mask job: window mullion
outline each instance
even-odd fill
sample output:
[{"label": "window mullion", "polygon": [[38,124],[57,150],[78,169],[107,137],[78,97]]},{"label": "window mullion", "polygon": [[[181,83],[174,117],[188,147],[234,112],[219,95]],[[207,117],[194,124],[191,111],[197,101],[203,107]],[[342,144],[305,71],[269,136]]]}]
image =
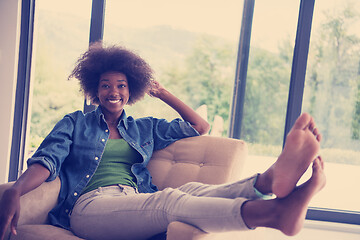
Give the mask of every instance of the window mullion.
[{"label": "window mullion", "polygon": [[33,37],[35,0],[23,0],[21,4],[21,30],[19,48],[18,68],[17,81],[15,100],[14,117],[11,150],[9,172],[8,181],[16,181],[21,172],[24,157],[27,122],[30,88],[31,62]]},{"label": "window mullion", "polygon": [[284,139],[283,143],[285,143],[286,137],[291,128],[301,112],[305,80],[306,71],[308,55],[312,22],[314,6],[315,0],[301,0],[300,5],[299,15],[293,59],[291,75],[289,91],[284,135]]},{"label": "window mullion", "polygon": [[[92,3],[91,21],[90,28],[89,41],[90,45],[92,43],[103,39],[104,24],[105,10],[105,4],[106,0],[93,0]],[[87,101],[85,98],[84,103],[84,113],[86,113],[94,110],[96,105],[92,105],[90,101]]]},{"label": "window mullion", "polygon": [[250,44],[253,15],[254,10],[255,0],[244,0],[243,14],[241,28],[238,53],[237,62],[236,74],[234,86],[233,100],[230,118],[229,137],[231,138],[240,139],[241,135],[242,120],[243,116],[243,112],[245,97],[245,93],[247,73],[248,65]]}]

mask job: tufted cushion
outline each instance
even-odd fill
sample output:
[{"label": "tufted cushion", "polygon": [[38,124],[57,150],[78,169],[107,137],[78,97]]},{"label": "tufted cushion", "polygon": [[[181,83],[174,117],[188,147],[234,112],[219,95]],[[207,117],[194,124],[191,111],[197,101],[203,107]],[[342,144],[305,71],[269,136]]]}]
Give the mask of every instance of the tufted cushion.
[{"label": "tufted cushion", "polygon": [[247,149],[245,143],[240,140],[219,137],[207,136],[198,136],[180,140],[176,142],[164,149],[154,153],[149,163],[148,168],[152,175],[154,184],[161,190],[167,187],[178,187],[188,182],[194,181],[211,184],[219,184],[227,182],[234,177],[234,173],[239,172],[246,157],[247,153]]}]

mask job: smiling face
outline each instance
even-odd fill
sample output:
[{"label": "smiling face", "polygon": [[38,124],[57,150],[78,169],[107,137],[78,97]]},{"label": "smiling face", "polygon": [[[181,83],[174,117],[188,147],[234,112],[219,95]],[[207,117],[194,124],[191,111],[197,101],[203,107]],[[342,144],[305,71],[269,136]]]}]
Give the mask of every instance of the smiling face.
[{"label": "smiling face", "polygon": [[125,75],[119,72],[106,72],[101,75],[98,87],[97,98],[98,96],[100,106],[101,106],[106,119],[109,120],[117,120],[120,116],[122,112],[124,107],[127,103],[129,99],[130,95],[127,78]]}]

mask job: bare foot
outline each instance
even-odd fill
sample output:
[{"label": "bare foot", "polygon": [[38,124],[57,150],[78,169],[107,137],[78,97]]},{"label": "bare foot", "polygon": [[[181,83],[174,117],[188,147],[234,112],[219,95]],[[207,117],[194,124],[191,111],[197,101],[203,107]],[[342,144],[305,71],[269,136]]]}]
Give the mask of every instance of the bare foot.
[{"label": "bare foot", "polygon": [[313,196],[321,190],[325,186],[326,178],[323,171],[324,165],[322,160],[320,157],[314,160],[312,170],[313,168],[312,176],[308,181],[298,187],[290,194],[285,198],[278,198],[270,200],[259,200],[249,201],[244,204],[242,208],[242,216],[247,225],[252,228],[261,227],[267,227],[277,229],[290,236],[296,235],[302,228],[306,216],[308,205]]},{"label": "bare foot", "polygon": [[272,175],[272,192],[279,198],[285,197],[295,188],[298,181],[305,172],[311,163],[317,156],[320,146],[319,142],[321,139],[318,129],[315,128],[315,124],[313,118],[308,114],[304,112],[296,121],[293,127],[287,137],[284,148],[278,159],[269,170]]},{"label": "bare foot", "polygon": [[315,194],[319,192],[325,185],[326,179],[323,169],[324,165],[320,157],[313,162],[313,167],[312,177],[306,182],[295,189],[288,197],[281,199],[277,199],[278,203],[278,212],[282,213],[277,217],[278,221],[275,225],[269,227],[275,227],[284,233],[284,234],[292,236],[298,233],[302,229],[304,221],[306,216],[308,205]]}]

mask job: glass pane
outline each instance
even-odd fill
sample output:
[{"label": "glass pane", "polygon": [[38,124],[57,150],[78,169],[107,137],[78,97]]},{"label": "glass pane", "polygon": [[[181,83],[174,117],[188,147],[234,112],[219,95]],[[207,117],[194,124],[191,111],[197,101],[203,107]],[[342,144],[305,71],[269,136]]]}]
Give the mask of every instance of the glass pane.
[{"label": "glass pane", "polygon": [[273,163],[282,150],[283,139],[289,87],[291,72],[293,52],[297,26],[299,7],[299,1],[277,0],[270,1],[264,0],[260,0],[255,2],[252,30],[250,52],[247,77],[245,99],[244,112],[241,136],[248,144],[249,150],[249,159],[246,164],[244,174],[261,171]]},{"label": "glass pane", "polygon": [[[212,125],[211,135],[227,135],[229,112],[232,95],[237,56],[237,51],[242,15],[243,1],[233,0],[225,2],[217,0],[200,0],[194,1],[190,0],[178,1],[161,0],[143,1],[136,0],[130,1],[123,1],[108,0],[106,6],[104,41],[108,43],[120,44],[137,52],[148,61],[155,71],[156,79],[178,97],[202,113]],[[146,96],[144,100],[127,109],[127,114],[137,117],[150,115],[170,119],[178,117],[174,111],[157,100]]]},{"label": "glass pane", "polygon": [[320,207],[350,210],[360,211],[358,179],[360,172],[360,46],[360,35],[359,31],[360,23],[360,1],[332,0],[316,0],[306,78],[306,84],[303,103],[303,111],[309,112],[315,117],[317,124],[323,135],[322,148],[322,155],[326,163],[327,185],[313,203],[313,206]]},{"label": "glass pane", "polygon": [[37,148],[43,139],[60,119],[66,114],[74,111],[83,109],[83,97],[79,91],[79,84],[74,80],[68,80],[68,77],[77,59],[88,47],[89,31],[91,8],[91,1],[83,0],[74,2],[70,0],[58,1],[37,0],[35,12],[35,25],[33,58],[32,69],[33,73],[31,82],[32,86],[32,95],[30,109],[30,133],[27,138],[27,153],[31,154],[31,152]]}]

